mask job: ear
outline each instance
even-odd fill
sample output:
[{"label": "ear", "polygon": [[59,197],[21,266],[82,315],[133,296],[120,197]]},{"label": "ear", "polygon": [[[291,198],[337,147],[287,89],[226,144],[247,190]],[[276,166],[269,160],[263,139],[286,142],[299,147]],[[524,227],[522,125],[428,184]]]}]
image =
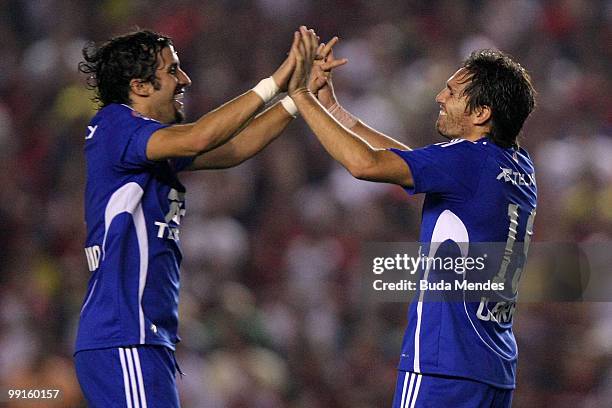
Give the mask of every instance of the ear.
[{"label": "ear", "polygon": [[129,84],[131,93],[141,97],[145,97],[149,96],[153,93],[154,89],[153,85],[148,81],[144,81],[140,79],[131,79]]},{"label": "ear", "polygon": [[492,112],[490,107],[485,105],[483,106],[476,107],[472,115],[473,124],[479,126],[481,126],[485,124],[492,116]]}]

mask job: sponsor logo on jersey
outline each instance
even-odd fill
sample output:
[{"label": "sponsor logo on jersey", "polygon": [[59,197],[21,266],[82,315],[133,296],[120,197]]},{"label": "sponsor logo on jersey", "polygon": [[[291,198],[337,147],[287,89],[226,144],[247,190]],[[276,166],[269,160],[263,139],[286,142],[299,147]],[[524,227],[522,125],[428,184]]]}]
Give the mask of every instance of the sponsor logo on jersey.
[{"label": "sponsor logo on jersey", "polygon": [[177,191],[176,189],[171,189],[168,195],[169,205],[169,211],[165,216],[163,221],[156,221],[155,224],[158,228],[157,237],[160,238],[171,239],[177,242],[179,241],[179,228],[181,220],[185,213],[184,203],[185,199],[185,193]]},{"label": "sponsor logo on jersey", "polygon": [[96,132],[98,125],[94,126],[87,126],[89,132],[87,136],[86,135],[85,140],[88,140],[93,138],[95,132]]},{"label": "sponsor logo on jersey", "polygon": [[533,173],[528,174],[515,171],[509,168],[500,167],[501,172],[497,175],[496,179],[509,183],[516,186],[532,186],[536,185],[535,176]]}]

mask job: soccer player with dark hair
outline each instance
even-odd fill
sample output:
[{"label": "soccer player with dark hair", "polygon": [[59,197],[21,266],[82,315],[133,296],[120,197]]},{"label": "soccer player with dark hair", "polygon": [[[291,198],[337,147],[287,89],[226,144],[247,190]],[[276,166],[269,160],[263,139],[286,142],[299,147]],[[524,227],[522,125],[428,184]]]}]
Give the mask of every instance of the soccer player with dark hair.
[{"label": "soccer player with dark hair", "polygon": [[[85,196],[85,213],[87,228],[85,251],[89,268],[92,273],[81,312],[76,344],[75,361],[78,380],[89,405],[95,407],[179,407],[179,401],[175,379],[177,365],[174,355],[178,324],[179,269],[182,257],[179,245],[179,227],[185,212],[185,189],[176,174],[182,171],[233,167],[255,155],[280,134],[298,112],[288,97],[256,115],[258,111],[280,91],[285,90],[295,64],[293,51],[272,75],[250,90],[189,124],[177,124],[183,120],[183,94],[192,81],[183,70],[170,38],[151,31],[143,30],[114,38],[98,47],[86,47],[79,69],[87,74],[101,108],[89,124],[85,138],[87,181]],[[332,61],[324,67],[330,69],[344,62]],[[294,33],[294,49],[300,34]],[[332,41],[323,54],[331,49]]]},{"label": "soccer player with dark hair", "polygon": [[[301,26],[301,42],[294,46],[297,64],[289,85],[289,93],[304,119],[326,150],[357,179],[401,185],[409,194],[425,193],[420,239],[429,257],[434,257],[441,243],[502,243],[505,247],[505,255],[499,269],[513,284],[520,276],[533,230],[537,196],[533,164],[527,152],[519,146],[518,137],[524,122],[534,108],[535,92],[526,70],[501,51],[487,50],[475,51],[449,79],[435,98],[440,107],[436,127],[439,133],[450,141],[412,150],[403,144],[367,126],[338,105],[330,79],[315,67],[310,83],[328,82],[316,93],[308,91],[308,78],[318,44],[316,36]],[[517,348],[512,329],[514,298],[497,301],[430,302],[422,290],[409,308],[408,323],[402,346],[397,384],[393,407],[402,408],[431,407],[510,407],[515,384]],[[420,279],[429,279],[429,270],[426,266]]]}]

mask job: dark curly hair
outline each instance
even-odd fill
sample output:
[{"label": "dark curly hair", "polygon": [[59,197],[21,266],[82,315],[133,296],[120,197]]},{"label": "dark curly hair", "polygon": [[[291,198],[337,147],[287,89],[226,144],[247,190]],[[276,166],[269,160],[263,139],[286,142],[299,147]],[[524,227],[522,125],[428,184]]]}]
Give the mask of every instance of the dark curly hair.
[{"label": "dark curly hair", "polygon": [[495,143],[503,147],[518,146],[517,139],[520,131],[526,119],[535,107],[535,91],[530,76],[525,69],[508,55],[500,51],[486,49],[473,52],[464,62],[462,67],[466,69],[470,75],[469,82],[462,93],[468,97],[467,107],[470,113],[479,107],[488,106],[492,112],[492,126],[489,136]]},{"label": "dark curly hair", "polygon": [[88,75],[88,87],[96,92],[94,100],[103,107],[113,103],[130,104],[129,91],[129,84],[132,79],[139,79],[146,82],[150,82],[158,89],[158,84],[155,74],[158,64],[157,56],[163,48],[173,44],[171,38],[149,30],[140,30],[112,38],[98,47],[93,43],[87,44],[83,49],[84,60],[79,63],[78,67],[79,71]]}]

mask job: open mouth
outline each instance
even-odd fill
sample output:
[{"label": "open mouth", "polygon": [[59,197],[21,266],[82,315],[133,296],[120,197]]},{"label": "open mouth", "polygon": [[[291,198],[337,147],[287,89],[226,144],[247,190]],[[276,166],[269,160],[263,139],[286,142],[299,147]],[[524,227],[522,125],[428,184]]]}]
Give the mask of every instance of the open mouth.
[{"label": "open mouth", "polygon": [[184,101],[184,91],[182,91],[175,94],[173,100],[182,107],[184,104],[183,99]]}]

